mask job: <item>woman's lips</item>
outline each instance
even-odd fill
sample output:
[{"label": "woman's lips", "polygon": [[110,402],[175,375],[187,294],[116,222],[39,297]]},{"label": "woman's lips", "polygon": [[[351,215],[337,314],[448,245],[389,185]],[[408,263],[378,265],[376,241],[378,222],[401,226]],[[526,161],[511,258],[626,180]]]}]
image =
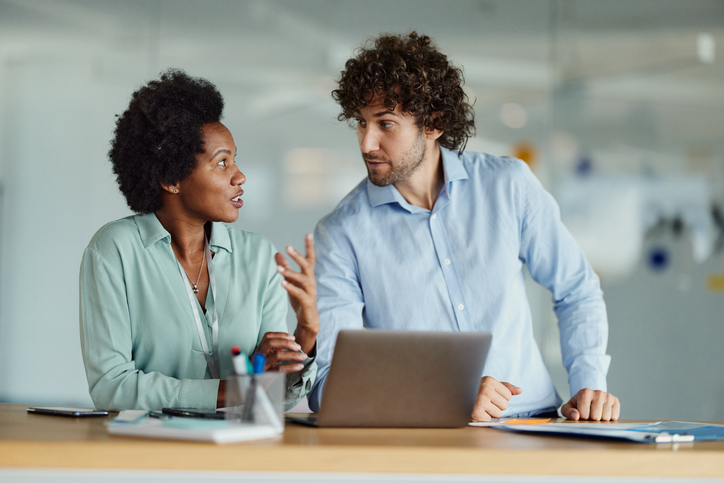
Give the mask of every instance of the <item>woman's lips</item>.
[{"label": "woman's lips", "polygon": [[242,193],[231,199],[232,204],[237,208],[241,208],[243,206],[243,202],[242,198],[243,192]]}]

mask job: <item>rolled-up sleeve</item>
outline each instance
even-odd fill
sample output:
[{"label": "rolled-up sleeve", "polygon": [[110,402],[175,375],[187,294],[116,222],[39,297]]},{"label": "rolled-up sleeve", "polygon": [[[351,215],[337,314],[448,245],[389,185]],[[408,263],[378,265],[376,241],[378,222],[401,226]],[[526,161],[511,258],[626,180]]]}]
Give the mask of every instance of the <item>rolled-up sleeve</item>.
[{"label": "rolled-up sleeve", "polygon": [[91,246],[86,249],[81,265],[80,276],[80,329],[82,353],[91,397],[97,408],[112,410],[135,409],[159,409],[165,407],[187,407],[209,409],[216,408],[219,380],[181,380],[155,372],[145,373],[137,368],[133,358],[131,324],[122,265],[118,260],[107,260]]},{"label": "rolled-up sleeve", "polygon": [[[288,295],[281,285],[282,277],[277,271],[274,257],[275,249],[270,243],[268,247],[269,251],[267,258],[268,264],[266,271],[270,276],[266,281],[261,321],[257,344],[258,345],[266,332],[287,332],[286,316],[288,309]],[[302,371],[287,374],[286,381],[285,410],[289,410],[298,404],[310,391],[317,374],[316,353],[316,344],[312,351],[304,362]]]}]

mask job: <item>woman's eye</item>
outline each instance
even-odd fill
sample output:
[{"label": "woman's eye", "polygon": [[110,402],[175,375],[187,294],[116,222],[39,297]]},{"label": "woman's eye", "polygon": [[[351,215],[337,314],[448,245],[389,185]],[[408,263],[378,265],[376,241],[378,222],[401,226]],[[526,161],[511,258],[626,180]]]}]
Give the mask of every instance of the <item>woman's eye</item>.
[{"label": "woman's eye", "polygon": [[224,159],[220,160],[217,164],[221,166],[226,166],[227,161],[225,160],[227,159]]}]

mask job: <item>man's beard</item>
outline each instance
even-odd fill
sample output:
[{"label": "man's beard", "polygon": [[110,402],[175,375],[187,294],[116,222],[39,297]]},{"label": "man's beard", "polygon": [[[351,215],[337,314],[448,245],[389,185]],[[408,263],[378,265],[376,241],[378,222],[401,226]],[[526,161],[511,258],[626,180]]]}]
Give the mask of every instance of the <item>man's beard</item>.
[{"label": "man's beard", "polygon": [[398,159],[393,161],[385,157],[363,154],[364,161],[378,161],[385,162],[390,168],[386,174],[375,174],[367,164],[369,179],[374,185],[382,187],[398,183],[408,179],[421,164],[425,156],[426,151],[425,138],[422,130],[420,130],[416,139],[408,151],[401,155]]}]

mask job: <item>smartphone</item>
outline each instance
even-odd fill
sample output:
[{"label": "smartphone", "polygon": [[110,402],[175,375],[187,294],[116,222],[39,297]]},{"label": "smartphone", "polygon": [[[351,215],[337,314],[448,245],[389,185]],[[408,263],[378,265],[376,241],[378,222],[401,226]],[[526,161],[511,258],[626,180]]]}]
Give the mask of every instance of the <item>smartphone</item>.
[{"label": "smartphone", "polygon": [[162,413],[170,416],[185,417],[190,417],[210,419],[225,419],[225,412],[207,411],[196,409],[163,408]]},{"label": "smartphone", "polygon": [[28,407],[26,411],[29,413],[55,415],[74,417],[107,416],[109,411],[84,408],[62,407]]}]

